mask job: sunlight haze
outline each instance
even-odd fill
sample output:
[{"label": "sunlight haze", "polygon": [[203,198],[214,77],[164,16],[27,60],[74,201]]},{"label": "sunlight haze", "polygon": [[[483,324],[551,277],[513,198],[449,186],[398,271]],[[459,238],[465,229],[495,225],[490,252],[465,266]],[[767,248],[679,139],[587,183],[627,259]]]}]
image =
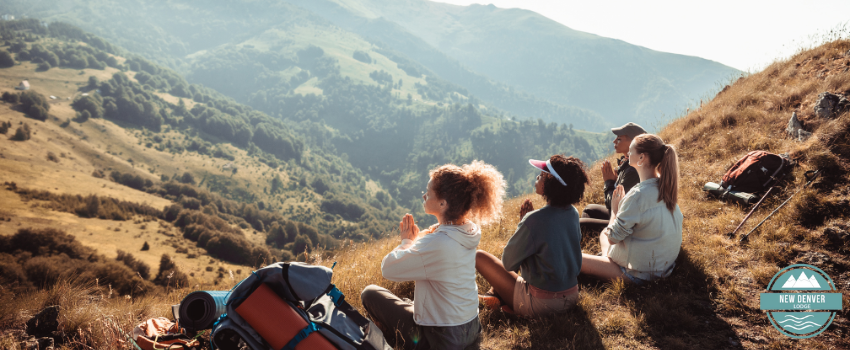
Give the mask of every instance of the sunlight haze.
[{"label": "sunlight haze", "polygon": [[442,0],[441,2],[464,6],[472,4],[492,4],[501,8],[520,8],[535,11],[572,29],[620,40],[659,51],[702,57],[745,71],[758,71],[777,58],[790,56],[802,46],[809,46],[813,43],[812,36],[824,34],[840,25],[846,25],[850,19],[850,1],[814,1],[808,2],[776,1],[735,1],[725,0],[710,2],[672,1],[609,1],[603,2],[583,1],[499,0],[482,1],[460,0]]}]

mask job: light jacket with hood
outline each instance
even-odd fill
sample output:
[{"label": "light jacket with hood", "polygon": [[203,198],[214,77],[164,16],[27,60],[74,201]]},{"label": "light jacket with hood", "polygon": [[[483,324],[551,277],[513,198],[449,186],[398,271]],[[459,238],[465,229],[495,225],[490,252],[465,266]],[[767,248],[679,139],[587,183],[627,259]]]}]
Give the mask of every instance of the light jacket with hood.
[{"label": "light jacket with hood", "polygon": [[394,282],[415,281],[414,302],[414,321],[420,326],[453,326],[465,324],[478,316],[478,305],[475,263],[476,250],[481,238],[480,228],[475,223],[467,223],[463,225],[440,225],[430,234],[421,237],[414,241],[406,239],[383,259],[381,267],[383,276]]}]

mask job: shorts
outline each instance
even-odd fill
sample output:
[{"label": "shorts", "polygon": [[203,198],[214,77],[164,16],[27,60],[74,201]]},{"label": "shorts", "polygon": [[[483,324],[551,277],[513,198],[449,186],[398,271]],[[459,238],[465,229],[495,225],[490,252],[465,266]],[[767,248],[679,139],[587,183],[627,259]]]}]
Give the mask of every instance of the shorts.
[{"label": "shorts", "polygon": [[514,286],[513,311],[518,315],[526,317],[545,316],[566,311],[572,308],[576,305],[578,298],[578,286],[572,288],[564,295],[553,298],[543,298],[539,297],[541,293],[554,294],[536,288],[529,284],[519,275]]},{"label": "shorts", "polygon": [[637,277],[636,277],[629,273],[629,270],[622,266],[620,266],[620,270],[621,270],[623,274],[628,280],[637,285],[641,285],[650,281]]},{"label": "shorts", "polygon": [[[642,285],[652,280],[649,280],[637,277],[631,272],[634,271],[626,268],[620,265],[620,269],[626,278],[633,283],[637,285]],[[653,276],[657,276],[657,278],[653,278],[653,280],[663,278],[662,276],[668,276],[672,271],[677,264],[673,263],[663,273]]]}]

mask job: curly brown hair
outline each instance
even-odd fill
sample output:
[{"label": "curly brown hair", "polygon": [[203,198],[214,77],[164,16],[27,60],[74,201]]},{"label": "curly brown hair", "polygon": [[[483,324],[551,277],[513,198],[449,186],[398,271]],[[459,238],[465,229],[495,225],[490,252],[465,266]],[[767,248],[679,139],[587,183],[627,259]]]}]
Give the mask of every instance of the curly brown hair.
[{"label": "curly brown hair", "polygon": [[551,165],[558,174],[568,185],[564,186],[553,176],[546,172],[541,172],[541,181],[543,181],[543,196],[549,205],[562,207],[578,203],[583,197],[585,187],[589,182],[589,178],[585,171],[585,165],[580,159],[573,157],[567,157],[563,155],[553,155],[549,160]]},{"label": "curly brown hair", "polygon": [[497,219],[501,212],[503,199],[505,195],[506,183],[501,173],[493,166],[480,161],[474,161],[461,167],[450,164],[441,166],[430,171],[431,187],[438,199],[445,200],[448,206],[443,219],[456,223],[463,219],[471,219],[481,226]]}]

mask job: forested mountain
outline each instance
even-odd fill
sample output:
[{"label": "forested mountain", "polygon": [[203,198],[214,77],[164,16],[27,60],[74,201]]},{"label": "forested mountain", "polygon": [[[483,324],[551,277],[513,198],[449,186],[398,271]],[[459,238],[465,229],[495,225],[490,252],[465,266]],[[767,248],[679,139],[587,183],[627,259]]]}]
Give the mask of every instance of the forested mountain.
[{"label": "forested mountain", "polygon": [[[10,34],[9,48],[18,60],[30,60],[48,70],[52,67],[120,69],[128,74],[114,74],[107,81],[90,80],[88,89],[98,92],[73,103],[81,114],[77,121],[103,117],[148,130],[143,134],[150,147],[174,153],[191,152],[227,159],[229,146],[241,149],[270,168],[285,173],[284,179],[262,172],[268,186],[260,192],[239,186],[222,174],[212,175],[204,183],[210,190],[238,201],[253,202],[261,198],[269,210],[280,212],[287,217],[334,233],[334,238],[362,237],[378,234],[404,210],[421,215],[420,193],[427,180],[427,170],[444,163],[465,163],[477,158],[495,164],[507,177],[512,195],[529,191],[528,182],[534,172],[524,160],[559,153],[575,155],[589,162],[607,153],[608,137],[538,120],[517,121],[479,104],[458,86],[429,76],[394,78],[414,66],[388,65],[389,59],[372,51],[354,51],[349,58],[314,45],[285,46],[286,37],[278,38],[279,51],[262,50],[251,44],[227,45],[189,57],[193,70],[189,75],[257,108],[252,109],[200,84],[190,84],[175,72],[132,54],[120,62],[112,56],[124,50],[61,22],[43,23],[37,20],[3,22],[7,30],[27,33],[22,40],[20,34]],[[310,211],[310,207],[284,205],[291,196],[314,204],[324,214]],[[183,136],[175,138],[166,134],[180,129]],[[253,83],[243,83],[239,76],[254,77]],[[357,74],[364,74],[370,83],[357,79]],[[381,185],[377,188],[369,187],[373,179]],[[348,43],[358,43],[351,33]],[[273,31],[263,36],[282,35]],[[86,43],[80,47],[74,40]]]},{"label": "forested mountain", "polygon": [[[226,86],[244,96],[262,88],[244,88],[256,84],[274,84],[282,79],[289,83],[298,70],[286,70],[286,60],[250,61],[246,66],[232,65],[268,53],[292,57],[297,50],[314,44],[338,59],[343,75],[367,83],[369,72],[383,70],[409,84],[398,89],[398,97],[436,101],[468,101],[525,118],[571,124],[582,130],[606,131],[608,127],[628,121],[651,125],[681,113],[687,105],[706,97],[738,71],[715,62],[693,57],[658,52],[612,39],[576,31],[530,11],[475,5],[465,7],[420,0],[298,0],[270,1],[260,0],[189,2],[181,0],[138,1],[70,1],[58,3],[46,0],[27,1],[1,0],[9,12],[74,23],[147,58],[178,70],[194,82],[203,82],[217,89]],[[375,66],[359,67],[353,57],[355,50],[365,54]],[[428,94],[411,83],[427,84],[441,86],[442,94]],[[307,85],[300,92],[315,92],[309,80],[297,82]],[[217,58],[225,58],[224,64],[205,64]]]},{"label": "forested mountain", "polygon": [[[534,12],[520,9],[504,9],[489,5],[459,6],[423,0],[290,0],[343,26],[348,25],[377,36],[398,50],[422,58],[421,49],[407,45],[404,36],[412,36],[478,73],[551,103],[579,108],[597,113],[610,123],[617,124],[633,121],[648,125],[657,121],[664,115],[668,118],[682,113],[687,105],[702,98],[709,99],[708,93],[717,91],[719,81],[726,82],[739,71],[716,62],[695,57],[659,52],[624,42],[574,30]],[[421,62],[437,73],[452,72],[451,63],[426,59]],[[484,97],[483,86],[455,81],[457,74],[445,74],[446,79],[464,86],[477,95]],[[390,22],[404,30],[369,31],[375,22]]]}]

